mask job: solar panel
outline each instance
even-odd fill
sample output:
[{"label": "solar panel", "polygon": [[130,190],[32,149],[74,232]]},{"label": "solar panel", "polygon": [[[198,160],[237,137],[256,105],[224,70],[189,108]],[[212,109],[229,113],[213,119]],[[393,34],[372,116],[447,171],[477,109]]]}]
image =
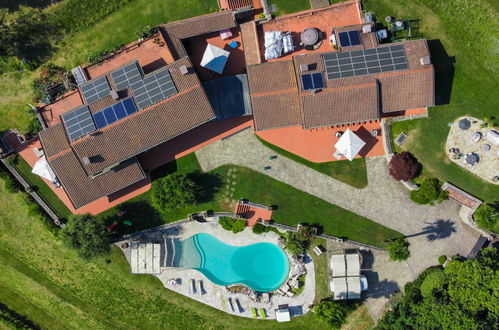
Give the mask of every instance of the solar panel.
[{"label": "solar panel", "polygon": [[111,124],[128,116],[136,112],[137,108],[131,97],[124,100],[93,114],[93,118],[97,129],[100,129]]},{"label": "solar panel", "polygon": [[313,90],[320,89],[324,88],[324,83],[323,78],[321,73],[313,73],[311,74],[305,74],[301,75],[302,83],[303,90]]},{"label": "solar panel", "polygon": [[341,32],[337,35],[339,35],[340,43],[341,47],[353,46],[360,45],[360,38],[359,31],[349,31],[345,32]]},{"label": "solar panel", "polygon": [[159,102],[176,94],[177,94],[177,90],[175,86],[168,70],[164,69],[145,78],[131,85],[131,87],[135,96],[135,100],[139,109],[142,109]]},{"label": "solar panel", "polygon": [[137,61],[135,61],[129,64],[128,64],[123,67],[112,72],[111,75],[112,78],[117,90],[120,90],[129,87],[133,84],[143,79],[143,73],[141,68]]},{"label": "solar panel", "polygon": [[86,84],[79,86],[85,100],[85,103],[90,104],[95,102],[109,95],[110,93],[110,87],[106,77],[103,77],[92,80]]},{"label": "solar panel", "polygon": [[329,80],[370,74],[388,72],[408,69],[408,63],[403,45],[392,45],[394,46],[383,47],[371,49],[337,53],[328,53],[323,55],[323,59],[326,67],[327,78]]},{"label": "solar panel", "polygon": [[88,106],[81,106],[61,116],[63,122],[71,142],[95,130],[96,129],[89,110]]}]

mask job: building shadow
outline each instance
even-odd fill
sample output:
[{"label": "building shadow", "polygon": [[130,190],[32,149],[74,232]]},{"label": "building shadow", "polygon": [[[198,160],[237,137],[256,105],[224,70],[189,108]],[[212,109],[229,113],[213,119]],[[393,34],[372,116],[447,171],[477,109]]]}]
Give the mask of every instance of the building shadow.
[{"label": "building shadow", "polygon": [[367,297],[376,298],[382,298],[380,297],[389,298],[394,293],[400,290],[399,286],[396,282],[385,279],[381,281],[379,279],[379,273],[370,271],[365,273],[366,277],[367,277],[368,283]]},{"label": "building shadow", "polygon": [[142,67],[144,74],[147,74],[163,67],[167,65],[166,61],[162,58],[160,58]]},{"label": "building shadow", "polygon": [[422,229],[424,230],[418,233],[405,236],[407,238],[409,238],[423,235],[427,235],[427,241],[434,241],[442,239],[449,237],[456,232],[455,222],[448,220],[444,220],[440,219],[432,223],[424,222],[428,225]]},{"label": "building shadow", "polygon": [[440,40],[436,39],[427,41],[435,71],[435,91],[436,95],[435,100],[436,105],[449,104],[451,95],[455,68],[454,69],[455,57],[453,56],[449,56],[446,51]]}]

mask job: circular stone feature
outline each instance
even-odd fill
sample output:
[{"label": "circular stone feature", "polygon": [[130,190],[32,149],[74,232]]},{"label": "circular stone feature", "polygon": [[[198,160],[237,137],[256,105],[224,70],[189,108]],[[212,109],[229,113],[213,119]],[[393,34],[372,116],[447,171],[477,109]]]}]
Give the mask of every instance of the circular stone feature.
[{"label": "circular stone feature", "polygon": [[489,151],[491,148],[492,147],[488,144],[485,144],[480,148],[484,151]]},{"label": "circular stone feature", "polygon": [[478,155],[474,153],[471,153],[466,155],[465,160],[466,164],[472,166],[479,162],[479,157]]},{"label": "circular stone feature", "polygon": [[301,40],[303,43],[303,44],[311,46],[317,43],[319,38],[319,34],[317,30],[314,28],[306,28],[301,34]]},{"label": "circular stone feature", "polygon": [[470,128],[471,124],[471,122],[466,118],[462,118],[458,123],[459,128],[462,130],[466,130]]}]

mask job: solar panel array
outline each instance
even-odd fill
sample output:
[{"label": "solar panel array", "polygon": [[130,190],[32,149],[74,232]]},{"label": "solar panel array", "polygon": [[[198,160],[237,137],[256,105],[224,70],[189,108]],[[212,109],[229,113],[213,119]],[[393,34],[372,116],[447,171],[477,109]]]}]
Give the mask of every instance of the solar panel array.
[{"label": "solar panel array", "polygon": [[337,35],[339,35],[340,43],[341,47],[354,46],[359,45],[361,44],[360,39],[359,31],[348,31],[346,32],[341,32]]},{"label": "solar panel array", "polygon": [[322,73],[314,73],[310,74],[305,74],[301,75],[302,84],[303,90],[313,90],[320,89],[324,88],[324,83]]},{"label": "solar panel array", "polygon": [[73,141],[95,130],[96,129],[89,110],[89,106],[82,106],[62,115],[61,117],[65,127],[68,135],[71,141]]},{"label": "solar panel array", "polygon": [[173,82],[169,71],[165,69],[144,78],[138,62],[134,62],[129,64],[120,69],[113,71],[111,75],[117,89],[121,89],[131,87],[135,97],[135,101],[139,109],[142,109],[177,94],[177,90]]},{"label": "solar panel array", "polygon": [[95,102],[109,95],[110,95],[110,87],[106,77],[105,76],[92,80],[86,84],[80,86],[86,104],[90,104]]},{"label": "solar panel array", "polygon": [[109,125],[130,115],[138,111],[131,97],[124,100],[93,114],[93,118],[95,122],[97,129],[99,129]]},{"label": "solar panel array", "polygon": [[346,52],[329,53],[322,55],[325,63],[327,76],[329,80],[370,74],[395,71],[408,69],[408,62],[403,45],[392,45],[394,46],[383,47],[371,49]]}]

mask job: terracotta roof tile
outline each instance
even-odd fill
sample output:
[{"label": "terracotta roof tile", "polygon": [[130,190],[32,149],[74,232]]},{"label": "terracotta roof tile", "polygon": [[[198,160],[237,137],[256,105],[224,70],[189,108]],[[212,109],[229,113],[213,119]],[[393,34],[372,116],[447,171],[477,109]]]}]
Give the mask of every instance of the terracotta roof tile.
[{"label": "terracotta roof tile", "polygon": [[260,130],[281,127],[301,125],[301,120],[299,98],[296,91],[252,97],[253,112],[255,125],[256,130]]},{"label": "terracotta roof tile", "polygon": [[67,152],[62,155],[48,161],[59,179],[65,191],[76,209],[102,197],[110,195],[110,194],[128,186],[145,178],[145,175],[139,163],[134,159],[130,159],[116,167],[103,174],[93,178],[87,176],[76,156],[73,152]]},{"label": "terracotta roof tile", "polygon": [[379,119],[378,102],[378,90],[376,84],[370,84],[368,85],[351,87],[319,92],[314,95],[310,93],[304,94],[301,97],[303,109],[303,126],[307,129],[317,127]]},{"label": "terracotta roof tile", "polygon": [[256,65],[251,65],[247,67],[248,79],[249,79],[250,93],[255,94],[271,92],[282,90],[286,90],[293,89],[297,87],[295,74],[293,64],[291,60],[289,61],[284,61],[272,62]]},{"label": "terracotta roof tile", "polygon": [[39,135],[43,148],[45,154],[47,158],[55,155],[69,148],[69,142],[66,133],[65,129],[62,123],[58,123],[40,132]]}]

